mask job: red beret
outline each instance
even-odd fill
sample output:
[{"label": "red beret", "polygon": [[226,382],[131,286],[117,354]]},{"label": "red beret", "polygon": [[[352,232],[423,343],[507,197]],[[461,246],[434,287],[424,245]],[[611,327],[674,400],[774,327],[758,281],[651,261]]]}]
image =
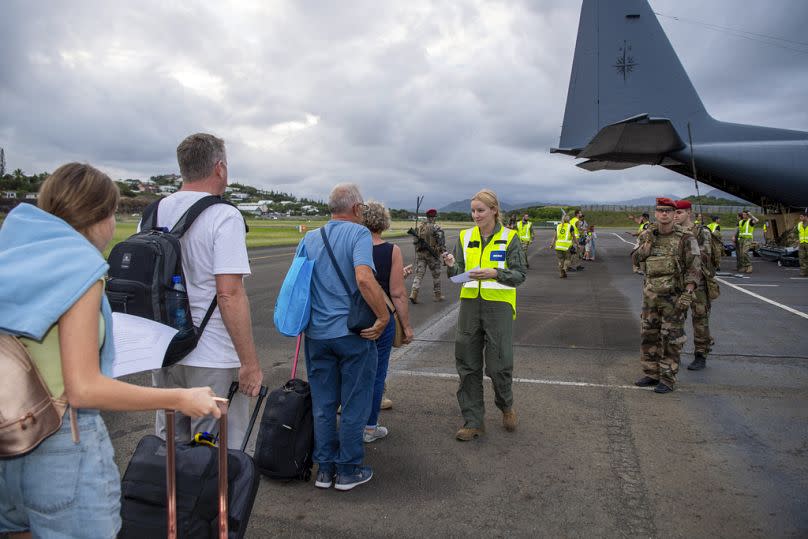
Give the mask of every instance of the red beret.
[{"label": "red beret", "polygon": [[692,207],[691,202],[687,200],[679,200],[675,202],[675,205],[676,209],[682,209],[680,210],[691,209]]},{"label": "red beret", "polygon": [[437,215],[437,210],[433,208],[426,210],[426,215],[429,217],[433,217]]},{"label": "red beret", "polygon": [[676,204],[672,199],[668,198],[657,198],[656,201],[656,206],[659,207],[669,207],[676,208]]}]

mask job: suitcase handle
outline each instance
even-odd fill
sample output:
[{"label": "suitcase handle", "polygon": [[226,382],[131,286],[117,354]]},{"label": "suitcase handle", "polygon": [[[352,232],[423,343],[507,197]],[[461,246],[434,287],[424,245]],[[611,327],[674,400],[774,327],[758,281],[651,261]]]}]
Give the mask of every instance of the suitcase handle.
[{"label": "suitcase handle", "polygon": [[[218,451],[218,473],[219,539],[228,539],[228,481],[227,416],[229,400],[217,397],[213,398],[221,412]],[[175,410],[166,410],[166,434],[167,460],[166,473],[167,495],[167,527],[169,539],[177,539],[177,515],[176,480]]]},{"label": "suitcase handle", "polygon": [[[244,452],[251,435],[255,423],[263,401],[268,393],[268,387],[261,385],[259,392],[258,399],[251,415],[246,433],[242,442],[241,451]],[[233,381],[228,392],[228,401],[232,401],[232,400],[239,386],[239,381]],[[220,432],[221,430],[221,424],[220,426]]]},{"label": "suitcase handle", "polygon": [[300,348],[301,347],[302,333],[297,336],[296,348],[294,360],[292,368],[291,377],[292,379],[296,378],[296,374],[298,363]]}]

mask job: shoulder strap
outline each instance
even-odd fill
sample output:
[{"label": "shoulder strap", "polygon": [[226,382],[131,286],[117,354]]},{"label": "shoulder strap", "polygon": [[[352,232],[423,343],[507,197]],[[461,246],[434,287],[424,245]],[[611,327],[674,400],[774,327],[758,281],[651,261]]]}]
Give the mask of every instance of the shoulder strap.
[{"label": "shoulder strap", "polygon": [[153,229],[156,225],[157,212],[159,204],[162,199],[161,198],[153,202],[148,205],[143,212],[141,222],[141,231],[148,231]]},{"label": "shoulder strap", "polygon": [[326,234],[324,225],[321,229],[321,235],[323,239],[325,247],[343,285],[346,291],[349,296],[351,295],[351,291],[343,274],[338,264],[334,255]]},{"label": "shoulder strap", "polygon": [[208,208],[217,204],[226,204],[233,205],[219,196],[213,195],[208,195],[195,202],[179,219],[171,230],[171,234],[181,238],[184,235],[199,215]]}]

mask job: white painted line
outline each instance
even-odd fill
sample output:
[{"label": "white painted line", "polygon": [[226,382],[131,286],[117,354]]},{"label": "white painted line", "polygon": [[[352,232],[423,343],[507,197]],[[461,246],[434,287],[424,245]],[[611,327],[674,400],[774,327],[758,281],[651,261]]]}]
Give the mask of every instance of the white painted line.
[{"label": "white painted line", "polygon": [[[564,386],[575,387],[617,389],[640,390],[649,388],[642,388],[632,385],[606,384],[567,381],[559,380],[541,379],[513,378],[513,382],[518,383]],[[394,370],[389,371],[391,374],[440,379],[460,379],[457,374],[403,370]],[[486,375],[485,380],[491,380]]]},{"label": "white painted line", "polygon": [[611,234],[613,235],[625,243],[626,243],[632,246],[633,247],[637,247],[637,243],[635,242],[631,242],[625,239],[618,234],[613,232]]},{"label": "white painted line", "polygon": [[803,318],[808,319],[808,314],[779,303],[754,293],[734,284],[730,283],[723,279],[716,277],[717,281],[758,299],[792,313]]},{"label": "white painted line", "polygon": [[775,284],[753,284],[749,283],[751,284],[742,284],[738,286],[749,287],[778,287],[781,285]]},{"label": "white painted line", "polygon": [[801,281],[805,282],[808,282],[808,278],[804,277],[791,277],[788,279]]}]

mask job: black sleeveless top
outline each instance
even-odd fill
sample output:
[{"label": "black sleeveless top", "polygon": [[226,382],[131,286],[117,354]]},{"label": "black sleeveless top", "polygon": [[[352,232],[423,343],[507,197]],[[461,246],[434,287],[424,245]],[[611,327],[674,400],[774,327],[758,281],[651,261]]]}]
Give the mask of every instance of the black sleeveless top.
[{"label": "black sleeveless top", "polygon": [[387,295],[390,296],[390,279],[392,260],[393,244],[386,242],[373,246],[373,259],[376,272],[376,279]]}]

